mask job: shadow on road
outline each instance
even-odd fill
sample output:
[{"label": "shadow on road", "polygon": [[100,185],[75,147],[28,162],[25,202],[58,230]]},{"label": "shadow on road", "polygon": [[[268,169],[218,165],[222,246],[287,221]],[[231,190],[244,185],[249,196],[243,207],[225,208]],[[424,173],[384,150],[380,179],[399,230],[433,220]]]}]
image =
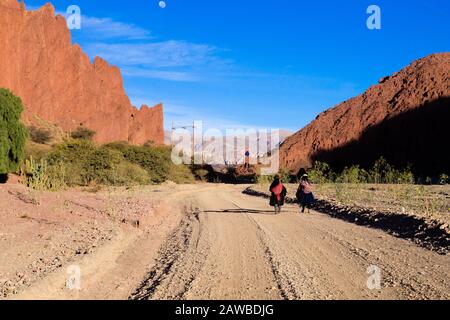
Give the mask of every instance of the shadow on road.
[{"label": "shadow on road", "polygon": [[202,212],[207,213],[241,213],[260,214],[265,214],[270,215],[268,214],[274,215],[274,211],[272,210],[268,210],[250,209],[241,208],[237,209],[232,209],[212,210],[206,210]]}]

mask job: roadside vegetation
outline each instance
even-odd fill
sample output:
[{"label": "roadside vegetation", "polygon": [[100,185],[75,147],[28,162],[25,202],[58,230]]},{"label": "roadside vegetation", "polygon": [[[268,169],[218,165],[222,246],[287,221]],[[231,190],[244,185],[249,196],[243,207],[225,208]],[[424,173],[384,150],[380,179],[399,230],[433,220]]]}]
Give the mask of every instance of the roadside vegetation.
[{"label": "roadside vegetation", "polygon": [[142,146],[132,146],[125,142],[119,142],[106,145],[99,145],[92,141],[96,132],[84,127],[79,127],[64,138],[54,140],[54,133],[49,128],[33,126],[26,128],[21,122],[21,115],[24,109],[20,98],[13,95],[9,90],[0,88],[0,182],[6,182],[9,173],[19,174],[23,183],[36,190],[48,190],[55,191],[70,187],[129,186],[155,184],[160,184],[169,181],[177,183],[191,183],[196,179],[189,167],[182,165],[175,165],[171,160],[171,148],[164,146],[157,146],[150,142]]},{"label": "roadside vegetation", "polygon": [[43,153],[42,149],[33,149],[36,155],[31,151],[21,169],[21,174],[25,179],[27,185],[35,189],[46,190],[58,190],[66,187],[87,186],[131,186],[153,184],[160,184],[166,181],[172,181],[176,183],[189,183],[194,181],[194,177],[188,167],[174,165],[170,158],[171,152],[169,148],[164,146],[133,146],[124,142],[100,145],[84,138],[70,140],[55,146]]},{"label": "roadside vegetation", "polygon": [[[450,222],[450,181],[447,174],[443,174],[433,177],[415,176],[410,168],[398,169],[388,163],[384,158],[379,158],[369,170],[356,166],[348,167],[339,172],[334,171],[327,163],[316,162],[312,168],[307,171],[310,180],[314,185],[314,193],[319,199],[326,200],[336,205],[367,208],[384,211],[396,212],[426,216],[439,216],[443,221]],[[282,171],[280,175],[294,198],[299,182],[297,176],[292,176]],[[257,189],[263,191],[267,188],[267,184],[273,180],[273,176],[258,177],[259,185]]]},{"label": "roadside vegetation", "polygon": [[[391,165],[382,157],[376,161],[370,169],[364,169],[357,165],[346,167],[341,171],[335,171],[326,163],[320,162],[316,162],[312,168],[303,172],[308,174],[310,181],[315,184],[398,184],[403,185],[407,184],[411,185],[442,185],[449,184],[450,180],[448,175],[444,173],[437,176],[415,176],[410,168],[399,169]],[[282,169],[278,174],[283,181],[295,183],[299,182],[299,175],[294,176],[287,171]],[[257,175],[257,182],[264,184],[269,183],[273,180],[274,176],[265,176]]]},{"label": "roadside vegetation", "polygon": [[8,173],[17,171],[24,158],[25,150],[25,145],[28,134],[26,129],[21,122],[21,114],[23,111],[23,105],[21,99],[13,95],[9,90],[0,88],[0,181],[6,181]]}]

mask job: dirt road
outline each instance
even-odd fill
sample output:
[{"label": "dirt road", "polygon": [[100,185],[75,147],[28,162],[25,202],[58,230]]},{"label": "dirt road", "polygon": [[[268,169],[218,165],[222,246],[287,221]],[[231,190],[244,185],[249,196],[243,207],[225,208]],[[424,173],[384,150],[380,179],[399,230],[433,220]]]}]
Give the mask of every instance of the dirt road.
[{"label": "dirt road", "polygon": [[[281,215],[273,215],[264,199],[245,196],[241,192],[243,187],[229,186],[218,186],[194,195],[192,201],[197,209],[193,216],[187,217],[174,233],[161,253],[158,263],[132,297],[136,299],[376,299],[450,299],[450,257],[437,254],[379,231],[344,222],[313,212],[300,216],[297,206],[287,205]],[[368,280],[372,284],[374,270],[380,270],[381,289],[368,289]]]},{"label": "dirt road", "polygon": [[[88,299],[334,299],[450,299],[450,256],[441,255],[380,231],[345,222],[314,212],[300,215],[297,206],[287,204],[280,215],[274,215],[266,200],[241,194],[245,186],[201,185],[166,187],[156,192],[153,201],[162,201],[157,211],[138,229],[130,227],[115,227],[112,239],[90,253],[67,263],[30,284],[11,298]],[[82,271],[82,290],[77,293],[66,289],[66,265],[76,263]],[[377,271],[380,271],[381,289],[376,288]],[[136,201],[131,197],[126,206]]]}]

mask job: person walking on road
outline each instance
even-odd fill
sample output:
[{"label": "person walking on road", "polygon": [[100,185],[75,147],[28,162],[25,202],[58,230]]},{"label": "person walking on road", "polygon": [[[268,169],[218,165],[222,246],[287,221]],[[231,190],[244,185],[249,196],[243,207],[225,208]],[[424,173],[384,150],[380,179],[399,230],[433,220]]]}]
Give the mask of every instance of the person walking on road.
[{"label": "person walking on road", "polygon": [[244,168],[248,170],[250,169],[250,152],[247,148],[245,154],[245,159]]},{"label": "person walking on road", "polygon": [[314,204],[315,200],[312,190],[312,186],[311,182],[310,182],[307,174],[305,174],[301,176],[299,188],[298,188],[296,196],[298,201],[302,208],[302,213],[306,212],[305,211],[305,208],[307,208],[309,214],[311,206]]},{"label": "person walking on road", "polygon": [[285,198],[287,194],[287,190],[280,179],[281,178],[277,175],[276,175],[270,187],[271,196],[270,199],[270,206],[273,206],[275,209],[275,214],[281,213],[281,209],[285,202]]}]

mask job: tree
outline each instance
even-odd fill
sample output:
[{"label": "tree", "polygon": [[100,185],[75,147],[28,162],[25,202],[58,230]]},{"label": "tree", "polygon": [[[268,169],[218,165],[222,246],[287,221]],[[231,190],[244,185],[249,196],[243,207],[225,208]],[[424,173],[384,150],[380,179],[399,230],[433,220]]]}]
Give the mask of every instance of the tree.
[{"label": "tree", "polygon": [[17,171],[20,164],[24,157],[25,145],[28,134],[27,130],[21,122],[21,114],[24,108],[21,99],[12,94],[9,90],[0,88],[0,175],[4,176],[8,173]]}]

